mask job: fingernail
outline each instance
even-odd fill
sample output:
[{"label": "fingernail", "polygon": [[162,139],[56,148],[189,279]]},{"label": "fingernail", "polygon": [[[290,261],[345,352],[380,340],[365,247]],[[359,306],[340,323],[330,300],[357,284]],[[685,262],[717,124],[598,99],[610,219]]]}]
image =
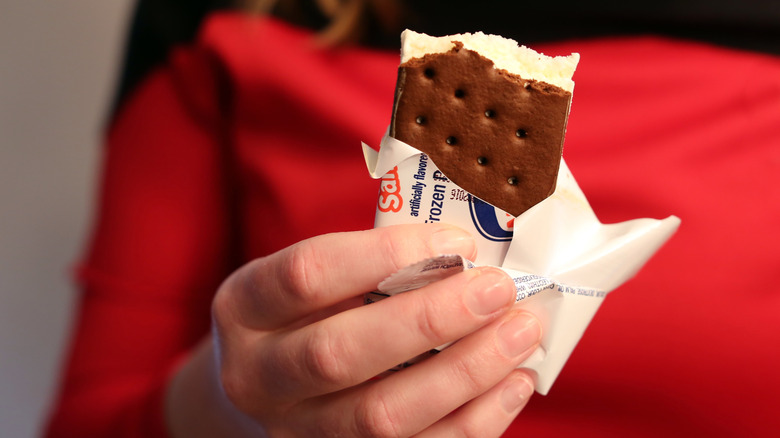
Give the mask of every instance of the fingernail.
[{"label": "fingernail", "polygon": [[487,315],[496,311],[513,301],[515,287],[510,277],[501,271],[495,268],[481,268],[478,274],[470,280],[465,286],[466,292],[464,299],[467,307],[473,312],[478,315]]},{"label": "fingernail", "polygon": [[473,237],[468,233],[462,230],[455,228],[446,228],[436,232],[431,237],[431,246],[434,252],[441,254],[458,254],[466,256],[470,256],[474,254],[476,249],[476,243]]},{"label": "fingernail", "polygon": [[516,379],[508,385],[503,391],[501,395],[501,403],[504,410],[509,414],[513,414],[524,405],[533,394],[533,385],[525,377]]},{"label": "fingernail", "polygon": [[537,319],[532,315],[523,311],[498,328],[498,341],[499,347],[507,357],[515,357],[525,352],[539,342],[541,335],[541,328]]}]

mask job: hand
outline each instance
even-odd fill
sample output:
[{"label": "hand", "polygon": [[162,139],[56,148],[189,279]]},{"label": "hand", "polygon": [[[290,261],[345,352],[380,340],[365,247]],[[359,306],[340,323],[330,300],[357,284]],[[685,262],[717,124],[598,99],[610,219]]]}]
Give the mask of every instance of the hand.
[{"label": "hand", "polygon": [[[473,260],[475,249],[474,239],[462,230],[442,225],[408,225],[358,232],[327,235],[307,240],[244,266],[227,280],[214,299],[213,312],[221,384],[230,402],[258,423],[269,436],[481,436],[500,436],[534,391],[531,378],[516,367],[533,351],[540,338],[539,324],[532,315],[512,308],[514,289],[512,279],[496,268],[475,268],[421,288],[363,307],[362,294],[373,290],[380,281],[403,266],[440,253],[458,253]],[[437,346],[458,340],[455,344],[427,360],[381,379],[373,378],[396,365]]]}]

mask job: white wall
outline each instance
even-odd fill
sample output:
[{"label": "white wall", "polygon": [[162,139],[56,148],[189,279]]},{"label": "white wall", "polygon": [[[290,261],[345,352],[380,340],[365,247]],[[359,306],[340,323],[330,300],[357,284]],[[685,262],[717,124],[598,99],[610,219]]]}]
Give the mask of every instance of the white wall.
[{"label": "white wall", "polygon": [[37,437],[53,390],[60,358],[67,335],[75,292],[70,282],[69,270],[83,245],[92,206],[102,119],[111,95],[131,4],[130,0],[0,0],[0,434],[4,437]]}]

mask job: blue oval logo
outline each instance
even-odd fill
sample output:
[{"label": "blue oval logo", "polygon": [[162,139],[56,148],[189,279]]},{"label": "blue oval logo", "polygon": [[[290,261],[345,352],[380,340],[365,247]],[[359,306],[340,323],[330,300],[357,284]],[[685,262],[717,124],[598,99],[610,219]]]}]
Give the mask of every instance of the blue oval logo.
[{"label": "blue oval logo", "polygon": [[471,217],[476,229],[479,231],[482,236],[491,241],[512,241],[514,217],[502,211],[472,195],[469,195],[470,199],[469,205]]}]

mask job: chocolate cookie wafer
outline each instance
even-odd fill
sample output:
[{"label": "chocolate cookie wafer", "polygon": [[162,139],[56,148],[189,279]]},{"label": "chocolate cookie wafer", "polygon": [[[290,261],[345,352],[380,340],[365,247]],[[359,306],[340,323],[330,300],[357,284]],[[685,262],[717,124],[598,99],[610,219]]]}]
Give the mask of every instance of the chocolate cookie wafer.
[{"label": "chocolate cookie wafer", "polygon": [[436,38],[406,30],[402,36],[402,61],[399,70],[390,135],[426,153],[444,174],[456,184],[477,197],[515,216],[519,215],[554,192],[573,87],[571,77],[579,59],[578,55],[551,58],[517,45],[514,41],[495,36],[478,33]]}]

